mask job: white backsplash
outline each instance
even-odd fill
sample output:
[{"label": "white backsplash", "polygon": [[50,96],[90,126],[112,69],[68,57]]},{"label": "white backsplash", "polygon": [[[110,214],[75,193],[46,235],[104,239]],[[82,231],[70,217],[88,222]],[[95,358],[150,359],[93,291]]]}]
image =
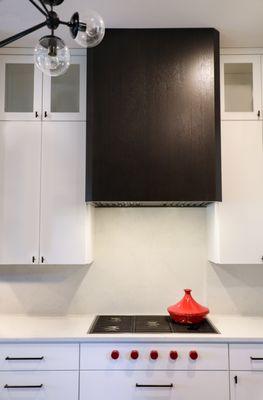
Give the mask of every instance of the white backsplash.
[{"label": "white backsplash", "polygon": [[193,288],[193,294],[198,301],[208,304],[213,313],[252,314],[263,315],[263,266],[215,266],[207,262],[206,245],[206,209],[146,208],[123,208],[103,209],[96,209],[95,248],[95,262],[90,266],[85,267],[23,266],[8,266],[0,267],[0,313],[46,314],[119,313],[164,313],[167,306],[179,300],[183,293],[183,288],[188,287]]}]

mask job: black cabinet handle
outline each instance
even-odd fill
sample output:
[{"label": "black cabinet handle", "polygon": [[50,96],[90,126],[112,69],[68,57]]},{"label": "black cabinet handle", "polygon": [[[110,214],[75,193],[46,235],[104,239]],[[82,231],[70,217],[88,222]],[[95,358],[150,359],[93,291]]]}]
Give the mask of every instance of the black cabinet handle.
[{"label": "black cabinet handle", "polygon": [[263,361],[263,357],[251,357],[249,358],[253,361]]},{"label": "black cabinet handle", "polygon": [[37,111],[35,113],[35,118],[38,118],[39,115]]},{"label": "black cabinet handle", "polygon": [[32,256],[32,263],[35,263],[36,259],[35,256]]},{"label": "black cabinet handle", "polygon": [[35,385],[10,385],[6,384],[5,383],[4,388],[9,389],[38,389],[43,387],[43,384]]},{"label": "black cabinet handle", "polygon": [[261,114],[260,110],[258,110],[257,115],[259,118]]},{"label": "black cabinet handle", "polygon": [[44,263],[45,259],[42,255],[41,259],[41,263]]},{"label": "black cabinet handle", "polygon": [[44,113],[44,117],[47,118],[48,114],[46,110]]},{"label": "black cabinet handle", "polygon": [[136,387],[141,388],[173,388],[174,385],[172,384],[173,383],[164,385],[154,384],[140,384],[136,383]]},{"label": "black cabinet handle", "polygon": [[7,356],[5,359],[5,360],[10,361],[32,361],[43,360],[44,358],[44,356],[38,357],[13,357]]},{"label": "black cabinet handle", "polygon": [[238,382],[238,377],[236,376],[234,376],[234,381],[236,385]]}]

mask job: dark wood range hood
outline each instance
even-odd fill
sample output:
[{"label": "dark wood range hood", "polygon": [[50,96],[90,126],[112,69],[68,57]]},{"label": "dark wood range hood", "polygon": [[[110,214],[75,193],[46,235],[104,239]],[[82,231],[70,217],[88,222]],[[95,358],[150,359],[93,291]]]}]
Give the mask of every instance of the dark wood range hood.
[{"label": "dark wood range hood", "polygon": [[196,29],[108,29],[102,43],[98,47],[88,50],[87,91],[87,154],[86,201],[91,202],[98,206],[203,206],[215,201],[221,201],[220,109],[219,74],[219,32],[212,28]]}]

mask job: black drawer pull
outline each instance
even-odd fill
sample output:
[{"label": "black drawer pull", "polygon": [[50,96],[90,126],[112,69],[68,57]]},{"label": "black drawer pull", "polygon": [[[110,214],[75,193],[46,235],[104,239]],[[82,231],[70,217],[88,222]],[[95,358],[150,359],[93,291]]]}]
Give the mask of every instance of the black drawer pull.
[{"label": "black drawer pull", "polygon": [[263,361],[263,357],[251,357],[249,358],[253,361]]},{"label": "black drawer pull", "polygon": [[6,384],[5,383],[4,388],[9,389],[39,389],[43,387],[43,384],[37,385],[10,385]]},{"label": "black drawer pull", "polygon": [[10,361],[32,361],[43,360],[44,358],[44,356],[38,357],[11,357],[7,356],[5,359],[5,360]]},{"label": "black drawer pull", "polygon": [[173,388],[174,385],[172,384],[173,383],[164,385],[152,384],[140,384],[136,383],[136,387],[141,388]]}]

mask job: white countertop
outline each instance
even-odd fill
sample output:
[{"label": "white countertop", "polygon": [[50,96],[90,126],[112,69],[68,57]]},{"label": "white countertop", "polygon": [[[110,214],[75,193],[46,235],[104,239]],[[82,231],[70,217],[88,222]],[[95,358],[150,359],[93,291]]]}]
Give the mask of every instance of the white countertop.
[{"label": "white countertop", "polygon": [[209,318],[215,326],[220,332],[220,334],[106,334],[87,334],[88,331],[94,319],[95,315],[72,315],[57,317],[34,316],[34,317],[19,315],[0,315],[0,342],[5,342],[9,341],[14,342],[26,341],[47,342],[55,341],[64,342],[68,341],[80,342],[103,341],[149,342],[153,341],[158,342],[180,341],[185,342],[263,342],[263,317],[249,317],[226,315],[211,315]]}]

